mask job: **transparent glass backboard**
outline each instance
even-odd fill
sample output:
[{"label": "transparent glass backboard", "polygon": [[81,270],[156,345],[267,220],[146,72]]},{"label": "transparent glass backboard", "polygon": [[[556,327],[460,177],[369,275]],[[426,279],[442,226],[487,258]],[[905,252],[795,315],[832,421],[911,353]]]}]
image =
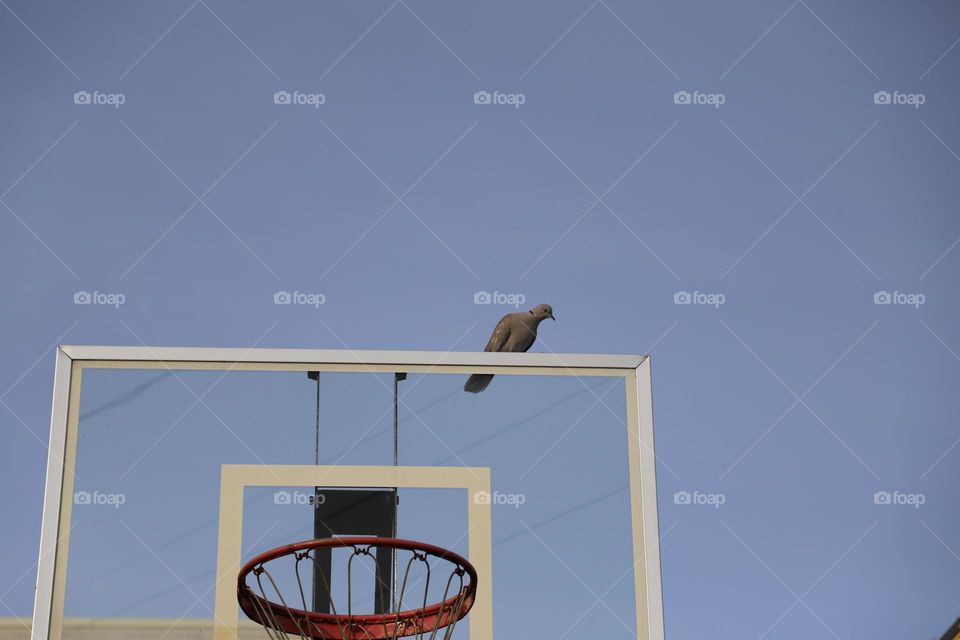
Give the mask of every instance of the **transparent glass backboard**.
[{"label": "transparent glass backboard", "polygon": [[[369,535],[367,520],[387,520],[398,537],[436,545],[469,559],[489,555],[478,580],[488,584],[492,598],[481,610],[492,613],[492,637],[651,638],[649,623],[649,553],[636,553],[657,544],[639,516],[641,444],[629,435],[639,407],[630,405],[629,385],[638,385],[635,372],[584,375],[498,374],[486,392],[474,395],[462,391],[468,372],[412,372],[395,383],[395,371],[335,371],[317,362],[318,376],[309,377],[306,370],[262,370],[97,363],[92,367],[76,361],[67,437],[63,468],[67,520],[60,521],[49,631],[86,638],[84,624],[123,630],[139,638],[211,637],[218,618],[234,637],[269,637],[236,608],[236,575],[218,576],[224,536],[236,536],[243,562],[272,548],[321,536]],[[489,469],[489,490],[430,486],[307,486],[277,482],[243,487],[239,530],[224,531],[222,469],[278,469],[319,464],[324,467],[425,467],[443,470]],[[348,570],[346,555],[334,553],[326,581],[331,610],[371,614],[376,606],[377,576],[374,558],[361,558]],[[343,517],[336,532],[326,525],[325,492],[340,501],[344,491],[383,493],[387,502],[360,518]],[[442,600],[445,582],[415,566],[409,574],[404,606]],[[311,609],[322,590],[308,562],[302,575],[277,576],[277,587]],[[489,548],[479,553],[469,543],[476,526],[489,526]],[[395,607],[402,567],[381,577]],[[469,624],[471,612],[452,636],[467,639],[481,627]],[[232,585],[229,614],[219,609],[224,583]],[[477,511],[490,520],[470,520]]]}]

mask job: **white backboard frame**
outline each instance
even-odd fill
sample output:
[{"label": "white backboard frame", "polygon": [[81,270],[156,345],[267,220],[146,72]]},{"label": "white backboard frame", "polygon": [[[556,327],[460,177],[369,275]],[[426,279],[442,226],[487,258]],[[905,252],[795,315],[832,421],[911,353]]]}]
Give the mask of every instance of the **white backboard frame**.
[{"label": "white backboard frame", "polygon": [[56,575],[66,564],[72,483],[71,437],[75,445],[82,369],[87,368],[160,368],[169,369],[323,371],[469,373],[489,373],[510,375],[617,376],[625,378],[627,426],[638,640],[664,640],[650,362],[648,356],[622,355],[459,352],[196,348],[93,346],[60,346],[56,354],[50,434],[35,601],[31,640],[59,640],[63,612],[55,606],[57,585],[62,589],[66,577]]}]

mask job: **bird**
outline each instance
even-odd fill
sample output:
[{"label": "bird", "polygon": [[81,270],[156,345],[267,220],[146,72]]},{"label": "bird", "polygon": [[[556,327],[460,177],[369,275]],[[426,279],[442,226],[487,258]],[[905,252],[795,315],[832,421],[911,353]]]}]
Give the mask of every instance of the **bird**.
[{"label": "bird", "polygon": [[[530,310],[511,313],[502,317],[497,324],[485,348],[485,352],[527,352],[535,341],[539,324],[547,318],[556,321],[550,304],[539,304]],[[464,386],[464,391],[476,394],[486,389],[493,378],[493,374],[471,374]]]}]

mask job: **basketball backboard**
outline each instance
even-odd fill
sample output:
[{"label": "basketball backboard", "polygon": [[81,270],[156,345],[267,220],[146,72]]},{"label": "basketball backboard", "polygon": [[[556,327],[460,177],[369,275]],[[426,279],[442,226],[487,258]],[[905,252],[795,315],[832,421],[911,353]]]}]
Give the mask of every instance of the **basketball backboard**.
[{"label": "basketball backboard", "polygon": [[[468,559],[479,575],[475,605],[453,637],[486,640],[495,637],[612,638],[663,639],[649,358],[644,356],[64,346],[58,350],[33,639],[84,637],[92,625],[102,638],[264,638],[237,605],[237,572],[244,561],[270,548],[315,537],[317,509],[327,498],[350,501],[343,491],[366,491],[374,499],[396,490],[396,536],[446,548]],[[356,607],[379,607],[372,569],[353,576]],[[476,372],[497,374],[489,389],[476,395],[463,392],[464,378]],[[324,596],[335,602],[344,597],[343,579]],[[344,571],[333,558],[332,577]],[[345,519],[342,528],[366,526]]]}]

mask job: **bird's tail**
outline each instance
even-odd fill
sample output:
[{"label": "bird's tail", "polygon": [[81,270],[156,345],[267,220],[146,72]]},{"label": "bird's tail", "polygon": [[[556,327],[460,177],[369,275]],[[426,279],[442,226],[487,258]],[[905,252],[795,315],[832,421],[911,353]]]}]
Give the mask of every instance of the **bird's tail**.
[{"label": "bird's tail", "polygon": [[476,394],[486,389],[490,383],[494,376],[491,374],[472,374],[465,383],[464,388],[465,391]]}]

